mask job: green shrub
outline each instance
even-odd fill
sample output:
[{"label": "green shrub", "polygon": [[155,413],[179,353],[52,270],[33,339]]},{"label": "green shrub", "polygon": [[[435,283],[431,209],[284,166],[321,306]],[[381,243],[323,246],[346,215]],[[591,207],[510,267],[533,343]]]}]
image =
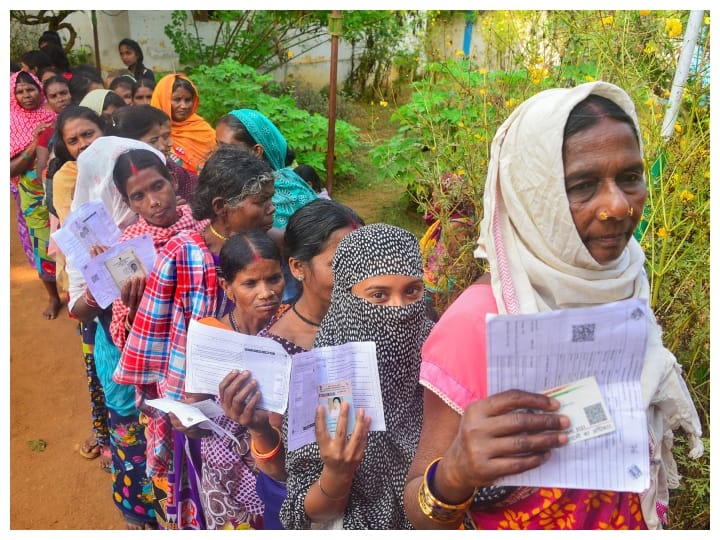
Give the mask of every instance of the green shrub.
[{"label": "green shrub", "polygon": [[[200,89],[201,101],[199,112],[212,126],[223,116],[232,110],[241,108],[256,109],[270,119],[278,128],[296,154],[298,162],[313,166],[321,176],[327,176],[326,166],[328,119],[320,114],[309,112],[298,107],[294,98],[287,95],[278,95],[278,85],[270,75],[261,75],[253,67],[242,65],[230,58],[214,66],[201,66],[194,70],[190,76],[196,86]],[[352,157],[360,144],[357,128],[342,120],[336,120],[335,131],[335,175],[348,176],[357,173]]]}]

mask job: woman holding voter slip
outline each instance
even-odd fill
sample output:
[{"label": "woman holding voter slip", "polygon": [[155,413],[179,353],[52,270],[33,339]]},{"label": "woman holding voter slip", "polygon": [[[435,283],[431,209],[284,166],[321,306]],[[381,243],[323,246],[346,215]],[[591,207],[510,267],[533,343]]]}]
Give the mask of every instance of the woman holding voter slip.
[{"label": "woman holding voter slip", "polygon": [[191,207],[195,220],[210,220],[203,232],[183,231],[172,238],[157,258],[127,337],[118,368],[112,376],[117,383],[135,385],[141,404],[141,409],[148,417],[147,435],[148,441],[148,475],[152,478],[157,520],[163,528],[184,528],[197,529],[205,526],[197,488],[200,466],[200,444],[173,430],[167,414],[144,404],[145,400],[162,397],[179,400],[184,398],[185,352],[188,326],[191,319],[225,315],[232,307],[219,284],[219,253],[226,241],[236,232],[257,228],[267,230],[271,229],[274,210],[271,200],[274,189],[272,171],[266,163],[236,147],[228,146],[218,149],[209,159],[200,175]]},{"label": "woman holding voter slip", "polygon": [[[263,529],[264,506],[256,491],[255,455],[251,455],[251,443],[248,428],[258,421],[267,421],[268,413],[255,408],[260,396],[258,391],[247,406],[256,412],[249,419],[243,418],[238,423],[224,414],[212,419],[225,433],[199,433],[185,427],[174,417],[173,426],[191,436],[201,436],[202,469],[200,495],[208,529]],[[267,324],[279,307],[284,283],[281,267],[281,255],[275,243],[260,229],[236,233],[226,242],[220,253],[221,285],[234,308],[222,317],[207,317],[198,321],[204,324],[254,336]],[[245,388],[249,392],[258,385],[253,381]],[[245,392],[242,399],[250,398]],[[234,434],[236,441],[227,435]],[[245,371],[241,375],[250,375]]]},{"label": "woman holding voter slip", "polygon": [[[332,262],[333,286],[329,310],[322,320],[314,343],[315,347],[335,346],[355,342],[374,342],[386,431],[373,431],[373,424],[382,420],[367,417],[363,408],[352,411],[347,399],[343,402],[333,438],[326,424],[326,406],[317,406],[315,416],[315,433],[317,441],[287,452],[287,497],[282,505],[280,517],[286,529],[328,528],[335,529],[396,529],[411,528],[402,508],[402,493],[406,472],[415,450],[421,424],[422,390],[417,383],[421,347],[433,325],[425,316],[422,260],[416,238],[407,231],[387,224],[371,224],[350,232],[339,243]],[[288,422],[287,417],[283,427],[283,442],[287,451]],[[348,430],[350,414],[354,417],[354,430]]]},{"label": "woman holding voter slip", "polygon": [[[443,315],[423,347],[420,383],[425,389],[422,435],[405,487],[405,509],[415,528],[542,529],[658,529],[666,519],[668,489],[677,476],[671,452],[673,430],[681,427],[689,434],[690,457],[701,456],[700,423],[674,356],[662,345],[661,332],[651,311],[637,310],[642,337],[647,326],[646,356],[619,356],[620,367],[635,362],[637,378],[630,384],[639,413],[632,416],[648,443],[632,450],[641,458],[617,477],[639,476],[645,470],[647,490],[614,490],[587,486],[588,470],[602,469],[602,482],[615,475],[615,463],[601,465],[597,459],[581,456],[573,466],[587,469],[577,487],[508,486],[502,477],[534,471],[551,460],[562,462],[573,450],[569,407],[559,412],[561,398],[515,389],[492,393],[490,366],[486,314],[542,314],[568,308],[596,308],[625,299],[641,299],[645,308],[650,288],[643,268],[644,254],[632,234],[642,213],[647,194],[640,132],[633,103],[620,87],[600,81],[569,88],[543,91],[520,105],[499,129],[493,141],[484,198],[484,213],[476,256],[488,261],[490,273],[468,288]],[[615,435],[607,433],[597,438],[578,442],[586,452],[595,447],[607,458],[611,449],[599,439]],[[600,382],[610,363],[586,366]],[[627,425],[627,409],[615,420],[615,429]],[[589,336],[579,335],[573,341],[585,341]]]},{"label": "woman holding voter slip", "polygon": [[[330,265],[338,244],[348,233],[365,224],[361,218],[351,209],[335,201],[318,199],[300,208],[292,214],[285,229],[284,244],[291,273],[301,285],[300,296],[291,304],[283,304],[258,335],[276,340],[291,355],[307,351],[312,348],[320,323],[329,308],[333,282]],[[256,483],[257,492],[265,506],[264,529],[283,529],[279,517],[280,507],[286,496],[285,454],[280,433],[276,428],[282,424],[282,414],[257,415],[246,403],[245,394],[240,394],[252,380],[250,373],[228,375],[220,386],[220,399],[226,415],[249,428],[252,439],[252,446],[259,472]],[[254,420],[248,425],[249,418]]]}]

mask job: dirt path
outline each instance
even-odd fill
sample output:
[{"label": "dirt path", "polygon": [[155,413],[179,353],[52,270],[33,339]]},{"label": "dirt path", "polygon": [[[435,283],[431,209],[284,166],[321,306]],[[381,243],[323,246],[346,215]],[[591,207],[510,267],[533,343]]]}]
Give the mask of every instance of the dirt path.
[{"label": "dirt path", "polygon": [[[29,266],[19,243],[14,216],[15,206],[11,201],[8,232],[10,248],[10,345],[9,349],[10,399],[9,423],[10,483],[10,529],[124,529],[124,523],[111,499],[110,475],[100,469],[99,460],[86,460],[75,449],[75,445],[90,434],[89,398],[76,323],[68,317],[65,307],[56,321],[46,321],[41,314],[47,301],[42,284]],[[32,451],[28,442],[40,439],[47,443],[44,451]]]}]

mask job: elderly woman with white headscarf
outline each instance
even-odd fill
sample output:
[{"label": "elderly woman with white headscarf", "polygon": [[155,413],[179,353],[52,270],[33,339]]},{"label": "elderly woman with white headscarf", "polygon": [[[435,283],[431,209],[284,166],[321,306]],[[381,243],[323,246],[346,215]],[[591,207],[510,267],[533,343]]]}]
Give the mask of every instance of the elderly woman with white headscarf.
[{"label": "elderly woman with white headscarf", "polygon": [[511,390],[488,396],[485,314],[524,314],[598,305],[633,298],[649,300],[649,284],[643,268],[644,255],[633,235],[647,197],[641,141],[633,102],[623,90],[607,82],[591,82],[572,89],[544,90],[519,106],[499,129],[493,141],[484,198],[484,214],[476,256],[487,260],[490,270],[460,296],[439,321],[425,344],[419,382],[425,387],[423,433],[405,487],[405,509],[416,528],[543,529],[660,529],[667,516],[668,488],[677,486],[677,472],[671,452],[672,431],[681,427],[688,433],[691,457],[701,456],[700,423],[674,356],[662,345],[661,332],[652,314],[648,319],[647,344],[640,382],[649,432],[650,488],[642,493],[582,489],[494,486],[501,477],[533,469],[548,461],[554,450],[568,443],[569,418],[556,412],[560,403],[542,394]]}]

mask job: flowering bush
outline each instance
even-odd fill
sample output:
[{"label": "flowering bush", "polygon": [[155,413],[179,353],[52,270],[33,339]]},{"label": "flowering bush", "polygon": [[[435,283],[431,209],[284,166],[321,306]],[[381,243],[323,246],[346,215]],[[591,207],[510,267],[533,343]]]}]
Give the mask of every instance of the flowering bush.
[{"label": "flowering bush", "polygon": [[[651,304],[663,329],[665,344],[675,353],[683,368],[707,436],[709,427],[709,167],[709,17],[705,18],[690,76],[684,90],[681,111],[669,141],[660,134],[689,12],[631,11],[487,11],[478,22],[484,33],[484,57],[453,56],[427,64],[425,79],[414,82],[411,100],[396,109],[392,119],[399,124],[397,135],[370,153],[383,174],[405,184],[422,212],[426,210],[443,173],[462,170],[468,180],[463,189],[468,200],[481,201],[490,146],[495,131],[516,105],[543,89],[573,85],[592,80],[605,80],[622,86],[634,99],[641,124],[649,194],[643,218],[636,234],[647,255],[646,268],[651,286]],[[672,528],[707,528],[709,524],[709,494],[708,455],[697,461],[688,460],[681,440],[674,451],[685,480],[672,497]],[[464,287],[461,281],[455,292],[446,294],[447,304]],[[472,250],[474,238],[466,241],[464,250]]]}]

